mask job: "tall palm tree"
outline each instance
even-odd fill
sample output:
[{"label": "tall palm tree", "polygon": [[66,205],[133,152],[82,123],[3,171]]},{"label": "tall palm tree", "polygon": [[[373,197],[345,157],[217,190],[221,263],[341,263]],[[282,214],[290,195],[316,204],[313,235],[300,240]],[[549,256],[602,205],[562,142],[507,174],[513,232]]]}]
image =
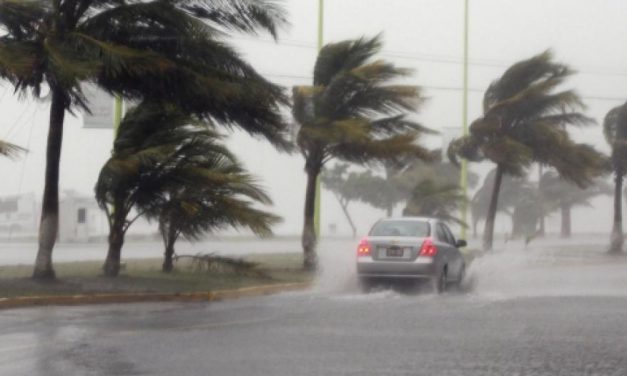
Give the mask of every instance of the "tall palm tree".
[{"label": "tall palm tree", "polygon": [[623,245],[624,241],[622,225],[622,199],[621,195],[624,177],[627,172],[627,103],[616,107],[609,111],[604,120],[604,134],[607,141],[610,145],[612,149],[611,160],[615,180],[614,201],[614,215],[613,226],[609,251],[611,253],[619,253],[623,251]]},{"label": "tall palm tree", "polygon": [[4,156],[10,158],[16,158],[20,153],[25,151],[26,150],[18,146],[8,142],[0,140],[0,156]]},{"label": "tall palm tree", "polygon": [[430,158],[431,154],[416,142],[420,132],[425,130],[420,125],[406,118],[406,113],[415,110],[421,101],[418,87],[394,84],[394,80],[407,76],[411,72],[384,61],[371,59],[383,48],[379,36],[371,39],[364,38],[325,45],[321,50],[315,63],[313,85],[293,87],[293,116],[300,126],[297,138],[297,144],[305,159],[305,171],[307,175],[302,242],[304,254],[304,267],[309,270],[316,269],[317,261],[315,246],[317,241],[314,226],[314,202],[317,178],[325,163],[335,158],[359,164],[384,160],[394,160],[411,155],[417,158]]},{"label": "tall palm tree", "polygon": [[579,96],[573,90],[557,91],[558,87],[573,73],[566,65],[554,62],[551,52],[545,52],[527,60],[521,61],[508,68],[502,76],[491,84],[484,95],[483,108],[484,115],[471,123],[469,135],[456,140],[449,146],[449,156],[454,162],[458,155],[471,161],[489,160],[496,164],[496,173],[485,224],[483,245],[486,250],[492,249],[494,226],[500,188],[504,174],[521,176],[533,162],[555,167],[561,176],[581,186],[589,184],[594,176],[599,175],[604,158],[589,145],[575,143],[570,138],[565,126],[589,124],[593,121],[579,111],[584,106]]},{"label": "tall palm tree", "polygon": [[403,215],[410,216],[427,216],[436,217],[449,222],[453,222],[465,226],[467,225],[456,216],[456,215],[462,204],[466,199],[457,184],[439,184],[432,180],[424,180],[417,184],[414,189],[403,212]]},{"label": "tall palm tree", "polygon": [[280,89],[263,79],[228,46],[222,40],[225,31],[232,30],[249,33],[265,30],[276,36],[277,27],[284,23],[283,9],[271,0],[232,0],[228,2],[217,0],[173,1],[147,0],[0,0],[0,27],[3,31],[0,41],[0,78],[11,82],[17,91],[30,92],[38,98],[44,88],[49,88],[51,101],[45,179],[39,237],[39,246],[33,278],[52,279],[55,275],[52,265],[52,253],[58,229],[58,190],[59,168],[65,112],[80,108],[87,110],[89,106],[81,88],[82,83],[92,83],[109,92],[133,99],[147,98],[164,100],[175,103],[185,111],[216,120],[226,125],[237,125],[251,133],[264,135],[277,145],[285,146],[282,137],[276,137],[285,129],[278,106],[286,100]]}]

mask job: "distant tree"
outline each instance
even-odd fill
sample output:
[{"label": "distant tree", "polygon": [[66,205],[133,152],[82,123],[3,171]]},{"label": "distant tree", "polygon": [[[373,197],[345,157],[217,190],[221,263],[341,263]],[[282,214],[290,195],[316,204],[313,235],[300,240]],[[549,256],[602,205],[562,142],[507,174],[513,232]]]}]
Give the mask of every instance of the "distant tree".
[{"label": "distant tree", "polygon": [[484,114],[470,125],[470,134],[454,141],[449,148],[449,158],[456,163],[458,156],[474,161],[489,160],[496,164],[496,174],[486,217],[483,244],[485,250],[492,249],[494,227],[500,189],[504,175],[522,176],[530,165],[535,162],[555,168],[561,176],[581,186],[586,186],[600,173],[604,158],[589,145],[575,143],[570,138],[565,126],[591,124],[592,120],[576,110],[584,107],[579,96],[572,90],[555,91],[572,72],[567,66],[553,61],[551,53],[546,52],[527,60],[522,61],[513,65],[497,80],[491,84],[484,95],[483,108]]},{"label": "distant tree", "polygon": [[[358,176],[359,183],[356,188],[360,201],[379,209],[385,210],[388,217],[392,216],[394,207],[409,200],[417,186],[426,181],[430,181],[439,186],[459,186],[459,168],[449,163],[438,161],[409,160],[399,165],[384,163],[385,176],[374,175],[371,171],[362,172]],[[477,175],[471,172],[468,176],[469,186],[474,187],[478,179]]]},{"label": "distant tree", "polygon": [[236,125],[251,133],[267,135],[278,144],[281,139],[274,136],[285,128],[279,107],[286,99],[282,91],[262,78],[223,41],[226,30],[253,33],[263,30],[275,36],[278,26],[285,24],[283,9],[271,0],[232,0],[228,1],[210,0],[181,1],[144,0],[0,0],[0,78],[9,81],[19,93],[31,92],[38,99],[44,87],[49,89],[51,101],[45,175],[39,236],[39,245],[33,277],[39,279],[55,279],[52,263],[52,253],[58,232],[59,214],[58,192],[61,151],[65,113],[77,108],[87,110],[89,106],[82,90],[82,84],[91,83],[108,92],[132,99],[152,98],[173,102],[186,111],[217,120],[226,125]]},{"label": "distant tree", "polygon": [[572,232],[572,225],[571,212],[574,207],[579,206],[589,206],[591,199],[599,195],[607,195],[611,194],[611,189],[608,184],[598,179],[590,186],[583,188],[561,178],[556,172],[548,171],[543,174],[539,183],[540,202],[543,204],[543,213],[549,213],[558,209],[561,214],[561,236],[567,238],[571,236]]},{"label": "distant tree", "polygon": [[348,209],[350,203],[359,199],[359,193],[360,189],[359,184],[358,173],[348,171],[349,164],[336,163],[333,168],[323,170],[321,176],[321,180],[325,187],[332,192],[340,205],[352,231],[352,237],[355,238],[357,230]]},{"label": "distant tree", "polygon": [[621,195],[624,177],[627,172],[627,102],[609,111],[604,120],[604,134],[607,141],[610,145],[612,149],[611,156],[611,163],[614,175],[615,182],[614,199],[614,215],[613,226],[609,251],[611,253],[622,253],[624,240],[622,225],[622,199]]},{"label": "distant tree", "polygon": [[305,159],[305,171],[307,175],[302,242],[304,254],[304,269],[313,270],[318,265],[315,249],[317,240],[314,225],[314,209],[316,181],[324,165],[334,158],[358,164],[397,159],[409,156],[425,159],[433,157],[429,151],[418,145],[417,140],[424,128],[406,118],[406,113],[415,110],[421,102],[418,87],[395,84],[394,80],[407,76],[411,72],[381,60],[371,60],[383,48],[379,36],[371,39],[360,39],[325,45],[321,50],[316,61],[312,86],[293,87],[293,115],[300,127],[297,137],[297,144]]},{"label": "distant tree", "polygon": [[13,144],[0,140],[0,156],[4,156],[12,159],[15,158],[21,153],[25,151],[25,149]]},{"label": "distant tree", "polygon": [[258,234],[268,234],[270,225],[276,222],[276,217],[251,207],[251,201],[268,203],[269,199],[254,183],[251,177],[244,171],[231,153],[219,143],[219,137],[211,130],[209,123],[198,121],[174,106],[161,103],[143,102],[125,115],[117,134],[112,155],[101,170],[96,187],[96,200],[106,213],[109,224],[109,248],[103,269],[106,276],[115,276],[119,274],[121,251],[127,230],[138,217],[145,216],[158,220],[166,248],[164,266],[165,271],[171,270],[175,242],[181,234],[193,239],[201,233],[229,225],[249,227]]},{"label": "distant tree", "polygon": [[467,225],[460,219],[456,215],[462,204],[466,199],[460,189],[458,184],[439,184],[431,180],[423,180],[415,186],[404,210],[402,215],[409,216],[423,216],[436,217],[449,222],[453,222],[465,226]]}]

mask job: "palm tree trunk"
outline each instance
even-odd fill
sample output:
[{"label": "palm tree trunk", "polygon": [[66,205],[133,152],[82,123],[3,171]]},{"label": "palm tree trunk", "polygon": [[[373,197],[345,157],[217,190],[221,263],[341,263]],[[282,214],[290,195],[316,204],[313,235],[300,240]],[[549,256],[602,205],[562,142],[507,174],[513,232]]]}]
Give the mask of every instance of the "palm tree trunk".
[{"label": "palm tree trunk", "polygon": [[493,188],[489,207],[485,223],[485,228],[483,236],[483,246],[485,251],[491,250],[493,245],[493,241],[495,221],[496,213],[498,206],[498,198],[500,191],[503,173],[503,168],[499,165],[497,165],[496,173]]},{"label": "palm tree trunk", "polygon": [[609,250],[609,253],[621,253],[624,241],[622,225],[622,196],[623,174],[621,169],[617,169],[615,179],[614,206],[614,217],[613,228],[611,236],[611,242]]},{"label": "palm tree trunk", "polygon": [[174,246],[177,237],[176,234],[176,227],[172,224],[174,223],[170,221],[169,228],[167,231],[167,235],[165,238],[166,243],[165,244],[164,261],[162,267],[162,272],[168,273],[173,270],[173,256],[175,251]]},{"label": "palm tree trunk", "polygon": [[568,205],[562,205],[560,209],[561,209],[561,237],[564,238],[570,238],[572,233],[571,226],[571,207]]},{"label": "palm tree trunk", "polygon": [[46,280],[51,280],[55,278],[55,273],[52,264],[52,256],[53,248],[57,238],[59,223],[59,173],[66,99],[64,93],[59,89],[52,89],[52,96],[49,123],[49,131],[47,143],[45,180],[45,184],[42,202],[42,208],[39,231],[39,246],[32,277],[35,279]]},{"label": "palm tree trunk", "polygon": [[302,237],[302,244],[304,255],[303,266],[305,270],[312,271],[317,269],[317,263],[316,246],[317,240],[314,225],[315,197],[316,191],[316,182],[319,171],[315,171],[315,169],[307,169],[307,181],[305,202],[304,209],[304,221]]},{"label": "palm tree trunk", "polygon": [[391,205],[386,208],[386,213],[388,218],[392,217],[393,213],[393,205],[392,207]]},{"label": "palm tree trunk", "polygon": [[[542,206],[541,207],[541,211],[539,219],[539,223],[538,236],[540,237],[544,237],[546,233],[545,226],[545,221],[544,202],[541,202]],[[541,186],[540,184],[542,180],[543,172],[543,168],[542,164],[538,164],[538,191],[541,192]]]},{"label": "palm tree trunk", "polygon": [[108,240],[109,242],[109,247],[106,259],[103,268],[104,275],[110,277],[114,277],[118,276],[120,269],[121,250],[123,246],[125,233],[124,228],[126,217],[124,213],[119,205],[114,205],[113,221],[110,227],[110,231]]}]

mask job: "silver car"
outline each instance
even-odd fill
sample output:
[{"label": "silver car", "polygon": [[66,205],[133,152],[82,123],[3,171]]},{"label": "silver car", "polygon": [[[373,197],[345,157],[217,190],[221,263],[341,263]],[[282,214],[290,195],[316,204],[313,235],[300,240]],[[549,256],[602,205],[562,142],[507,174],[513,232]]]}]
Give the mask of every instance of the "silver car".
[{"label": "silver car", "polygon": [[428,280],[436,292],[443,292],[449,284],[460,284],[464,276],[465,262],[458,248],[465,246],[467,241],[455,239],[447,225],[438,219],[419,217],[402,217],[400,218],[389,218],[378,221],[372,228],[368,236],[361,241],[357,250],[357,272],[361,286],[366,290],[377,280],[411,279],[420,280]]}]

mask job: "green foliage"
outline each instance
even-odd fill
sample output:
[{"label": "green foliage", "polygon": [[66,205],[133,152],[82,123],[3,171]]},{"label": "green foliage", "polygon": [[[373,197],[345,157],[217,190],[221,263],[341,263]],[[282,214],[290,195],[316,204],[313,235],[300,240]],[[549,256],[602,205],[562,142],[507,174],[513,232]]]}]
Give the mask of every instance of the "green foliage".
[{"label": "green foliage", "polygon": [[93,83],[105,90],[133,100],[149,99],[175,103],[183,110],[228,126],[238,126],[253,134],[262,135],[278,146],[287,147],[283,137],[285,126],[278,107],[288,101],[281,89],[262,78],[224,42],[224,32],[232,30],[250,33],[266,31],[275,36],[278,28],[285,24],[282,8],[271,0],[235,0],[227,2],[216,0],[185,1],[135,0],[0,0],[0,27],[6,31],[0,38],[0,78],[10,81],[18,91],[30,91],[38,98],[43,87],[47,86],[63,94],[66,109],[78,107],[88,110],[89,106],[82,90],[83,82]]},{"label": "green foliage", "polygon": [[[125,116],[118,133],[112,155],[101,171],[96,188],[96,197],[100,205],[107,213],[112,227],[116,215],[125,217],[134,209],[139,214],[158,220],[164,239],[173,243],[180,234],[193,240],[205,232],[230,226],[237,227],[247,227],[257,234],[271,235],[271,225],[279,221],[277,217],[254,208],[251,202],[271,203],[270,199],[256,184],[253,178],[247,174],[236,159],[220,142],[218,135],[205,123],[196,120],[176,107],[160,103],[143,102]],[[125,221],[124,232],[133,221]]]},{"label": "green foliage", "polygon": [[414,187],[408,202],[403,212],[403,215],[410,216],[423,216],[436,217],[445,221],[454,222],[465,226],[467,225],[455,215],[463,203],[466,199],[460,189],[458,184],[439,184],[432,180],[423,180]]},{"label": "green foliage", "polygon": [[321,175],[321,182],[326,188],[335,194],[342,205],[350,203],[351,201],[358,200],[360,187],[359,174],[355,172],[348,172],[349,164],[337,163],[330,169],[325,169]]},{"label": "green foliage", "polygon": [[555,91],[573,72],[565,65],[553,62],[551,52],[546,52],[515,64],[506,71],[503,76],[491,84],[484,95],[484,115],[471,123],[469,136],[453,141],[448,153],[452,161],[456,162],[458,156],[474,161],[489,160],[500,166],[506,174],[521,176],[530,165],[535,162],[554,167],[562,177],[581,186],[589,185],[603,168],[604,158],[589,145],[574,143],[565,128],[572,125],[579,126],[591,124],[592,120],[579,112],[584,106],[577,94],[573,90]]},{"label": "green foliage", "polygon": [[382,45],[379,36],[371,39],[365,38],[326,45],[320,52],[314,70],[313,86],[293,87],[293,116],[301,127],[297,137],[297,143],[307,162],[307,168],[319,171],[328,160],[336,158],[349,162],[361,164],[373,161],[396,160],[409,155],[421,159],[431,159],[431,153],[417,144],[419,135],[427,131],[424,127],[406,118],[405,112],[416,110],[420,102],[420,93],[417,87],[391,84],[392,80],[407,76],[410,72],[381,60],[371,61],[381,49]]}]

